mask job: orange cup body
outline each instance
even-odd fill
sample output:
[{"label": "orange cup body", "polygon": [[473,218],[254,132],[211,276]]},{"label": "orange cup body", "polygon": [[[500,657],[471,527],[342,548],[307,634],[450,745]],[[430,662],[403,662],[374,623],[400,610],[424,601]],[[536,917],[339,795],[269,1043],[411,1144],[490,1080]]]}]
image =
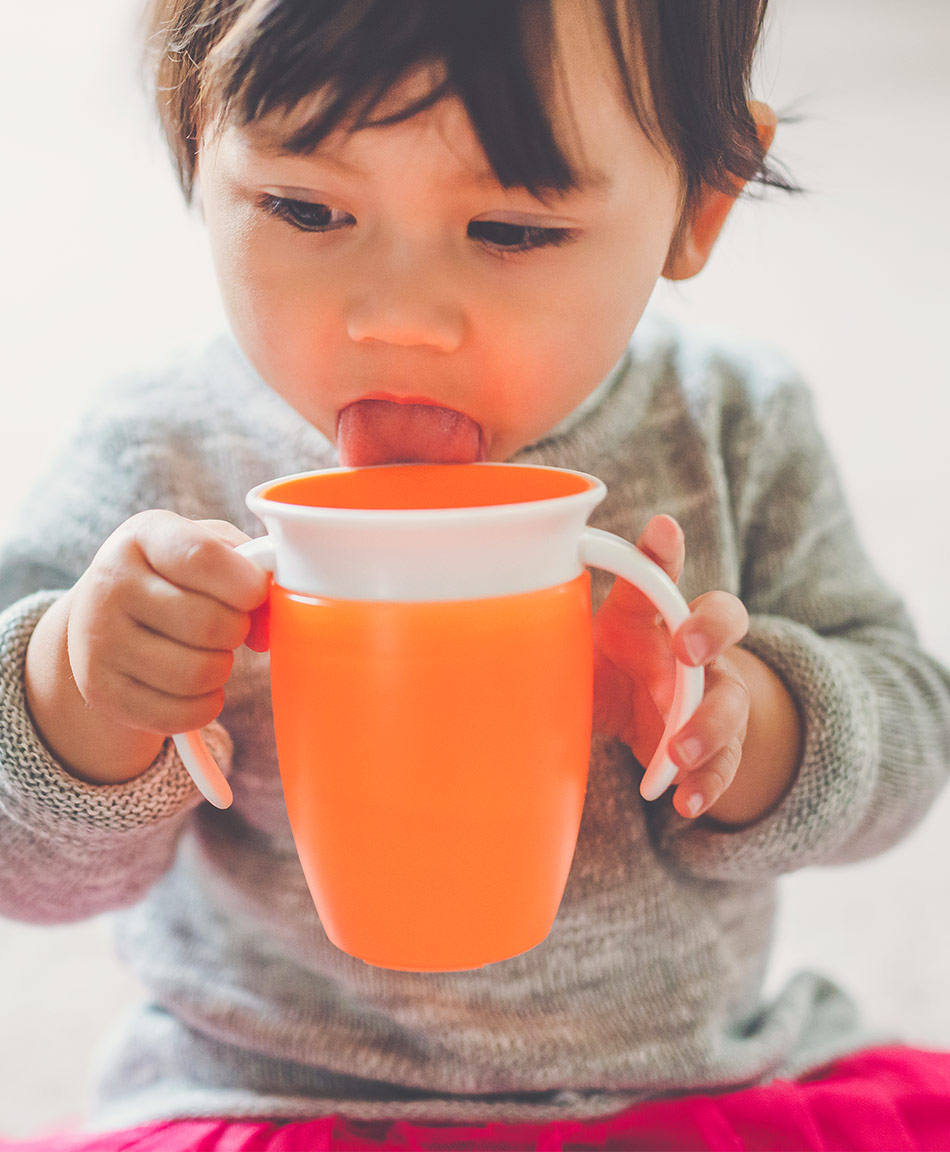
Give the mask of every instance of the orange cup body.
[{"label": "orange cup body", "polygon": [[271,601],[271,676],[280,771],[295,843],[319,916],[332,943],[375,966],[416,971],[465,970],[520,954],[541,942],[553,924],[568,876],[582,814],[591,738],[592,660],[589,575],[585,572],[565,583],[537,591],[473,600],[407,603],[356,601],[303,595],[273,585]]},{"label": "orange cup body", "polygon": [[[467,970],[519,954],[540,943],[552,926],[565,888],[580,824],[588,771],[593,682],[589,564],[627,580],[653,602],[672,633],[688,618],[689,608],[668,576],[629,542],[587,524],[607,491],[601,479],[566,469],[484,462],[471,464],[400,464],[320,470],[267,481],[248,492],[247,504],[266,526],[268,535],[241,546],[241,553],[275,575],[270,602],[272,688],[279,762],[292,831],[313,899],[330,940],[346,952],[381,967],[419,971]],[[667,744],[703,699],[703,670],[677,663],[675,696],[663,736],[640,786],[645,800],[656,800],[676,778]],[[204,795],[220,808],[231,802],[231,789],[197,732],[176,735],[177,749]]]}]

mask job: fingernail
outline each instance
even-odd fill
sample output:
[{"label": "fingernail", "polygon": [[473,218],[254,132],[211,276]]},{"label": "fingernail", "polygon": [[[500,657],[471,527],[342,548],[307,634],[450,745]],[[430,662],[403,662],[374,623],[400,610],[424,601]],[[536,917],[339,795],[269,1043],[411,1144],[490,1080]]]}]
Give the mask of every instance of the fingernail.
[{"label": "fingernail", "polygon": [[693,793],[689,797],[686,803],[686,807],[689,817],[694,818],[700,814],[704,807],[704,800],[701,794],[697,793]]},{"label": "fingernail", "polygon": [[707,659],[709,652],[709,647],[705,637],[698,633],[688,633],[682,637],[683,645],[691,661],[697,666],[703,664]]},{"label": "fingernail", "polygon": [[699,739],[695,737],[688,737],[676,742],[675,748],[678,762],[684,767],[689,767],[698,762],[702,754],[702,745]]}]

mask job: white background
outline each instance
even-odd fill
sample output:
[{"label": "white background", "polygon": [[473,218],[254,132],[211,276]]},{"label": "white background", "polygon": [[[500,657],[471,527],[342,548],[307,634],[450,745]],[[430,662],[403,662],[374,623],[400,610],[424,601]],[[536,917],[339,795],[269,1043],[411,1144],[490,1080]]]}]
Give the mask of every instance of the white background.
[{"label": "white background", "polygon": [[[665,303],[681,315],[775,342],[799,364],[813,386],[869,548],[887,577],[903,590],[929,648],[950,663],[950,614],[946,597],[950,564],[950,391],[947,366],[949,232],[947,222],[950,7],[945,0],[776,0],[756,94],[801,119],[780,128],[775,150],[809,191],[797,200],[775,196],[739,207],[708,269],[691,284],[660,290]],[[133,0],[50,0],[42,5],[4,2],[5,55],[0,74],[0,131],[5,169],[0,188],[3,383],[0,398],[0,528],[91,391],[104,377],[198,341],[221,321],[200,226],[186,214],[139,88]],[[950,792],[906,844],[867,865],[788,878],[772,980],[802,963],[822,968],[850,985],[872,1020],[920,1043],[950,1048]],[[113,960],[103,923],[43,929],[0,922],[0,1133],[10,1136],[46,1127],[78,1113],[84,1067],[97,1038],[136,991]]]}]

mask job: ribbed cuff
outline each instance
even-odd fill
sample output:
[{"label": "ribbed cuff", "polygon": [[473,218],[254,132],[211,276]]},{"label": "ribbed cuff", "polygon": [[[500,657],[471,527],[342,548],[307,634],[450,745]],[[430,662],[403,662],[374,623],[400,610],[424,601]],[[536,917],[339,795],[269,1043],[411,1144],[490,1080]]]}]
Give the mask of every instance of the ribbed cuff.
[{"label": "ribbed cuff", "polygon": [[707,878],[733,881],[776,876],[834,858],[837,849],[859,827],[872,798],[879,747],[877,711],[872,690],[840,645],[832,645],[801,624],[776,617],[754,616],[742,646],[770,666],[783,681],[798,705],[803,723],[803,755],[799,773],[789,792],[772,810],[755,823],[739,829],[726,829],[709,820],[689,821],[670,810],[660,841],[662,850],[691,873]]},{"label": "ribbed cuff", "polygon": [[[138,829],[164,820],[198,804],[202,799],[169,738],[153,763],[144,773],[126,782],[109,785],[94,785],[72,777],[49,753],[32,723],[25,702],[25,658],[34,627],[59,594],[43,592],[24,599],[0,614],[0,808],[8,818],[42,832],[84,837]],[[211,752],[226,773],[230,766],[231,742],[222,728],[215,723],[204,730]]]}]

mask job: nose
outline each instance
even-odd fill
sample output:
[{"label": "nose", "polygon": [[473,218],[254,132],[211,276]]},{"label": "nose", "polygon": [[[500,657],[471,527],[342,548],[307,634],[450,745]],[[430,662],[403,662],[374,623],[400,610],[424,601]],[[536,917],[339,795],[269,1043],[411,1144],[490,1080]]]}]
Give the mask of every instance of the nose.
[{"label": "nose", "polygon": [[395,245],[361,267],[358,287],[351,297],[346,316],[347,333],[352,341],[359,343],[378,343],[404,347],[430,348],[445,352],[455,351],[462,342],[465,324],[464,311],[457,298],[458,285],[441,265],[438,256],[430,252],[408,250],[406,245]]}]

